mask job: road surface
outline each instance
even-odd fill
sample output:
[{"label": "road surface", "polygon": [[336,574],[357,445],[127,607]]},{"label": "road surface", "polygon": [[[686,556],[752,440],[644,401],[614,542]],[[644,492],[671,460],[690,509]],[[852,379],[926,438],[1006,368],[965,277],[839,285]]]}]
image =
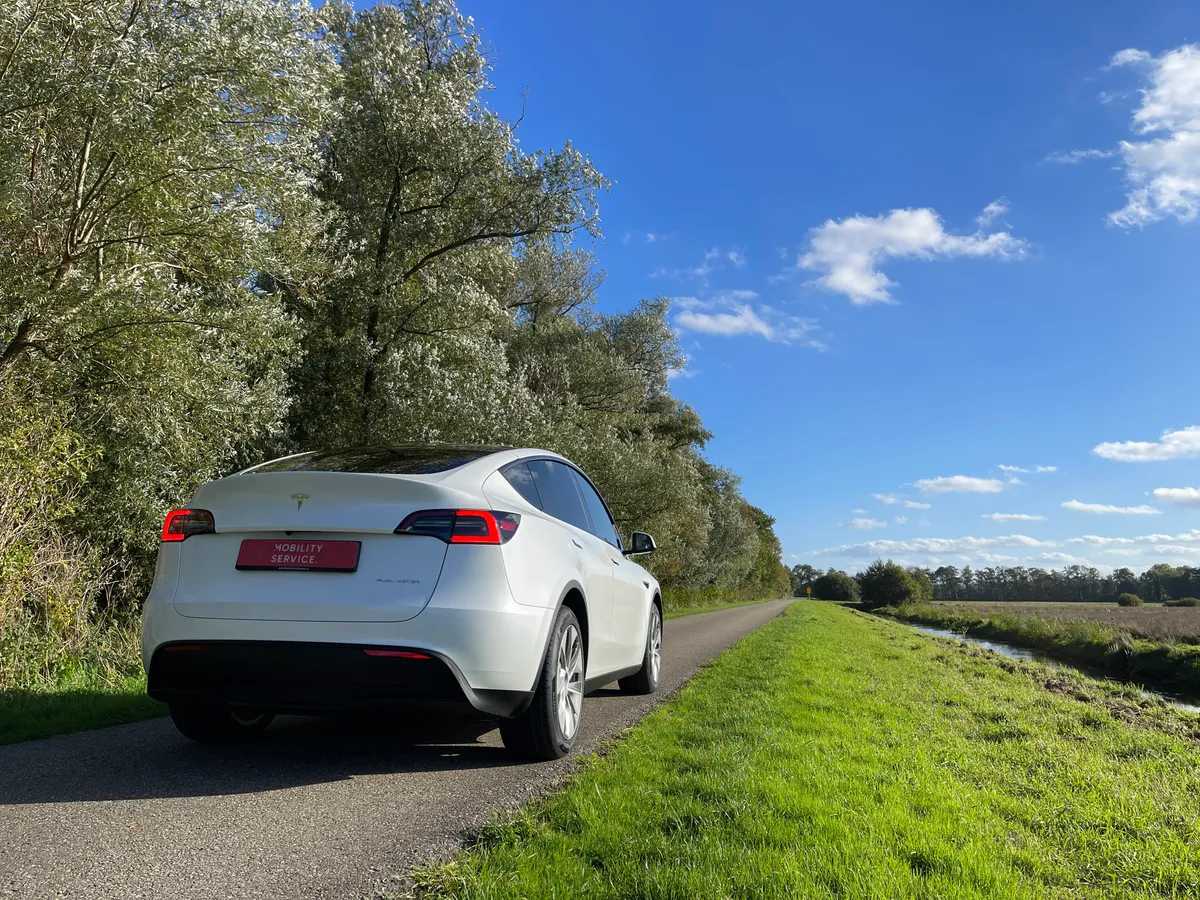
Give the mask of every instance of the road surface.
[{"label": "road surface", "polygon": [[[380,725],[364,720],[316,720],[291,717],[277,720],[258,742],[236,746],[201,746],[185,740],[166,718],[0,747],[0,898],[291,898],[371,898],[403,890],[410,867],[449,855],[498,809],[513,808],[559,782],[572,768],[571,760],[532,764],[508,760],[492,723],[453,721],[418,726]],[[783,611],[788,601],[764,603],[666,621],[661,689],[656,697],[629,697],[607,688],[588,696],[577,753],[586,753],[635,722],[723,649]]]}]

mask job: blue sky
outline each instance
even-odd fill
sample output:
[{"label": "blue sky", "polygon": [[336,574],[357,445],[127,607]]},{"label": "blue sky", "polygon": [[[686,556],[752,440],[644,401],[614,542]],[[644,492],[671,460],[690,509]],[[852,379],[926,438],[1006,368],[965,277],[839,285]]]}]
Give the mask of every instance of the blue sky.
[{"label": "blue sky", "polygon": [[[708,456],[742,474],[746,497],[776,516],[786,561],[857,569],[877,555],[919,564],[1131,565],[1200,561],[1200,489],[1200,444],[1200,371],[1200,67],[1200,7],[1193,3],[959,4],[630,3],[463,2],[492,48],[495,109],[514,116],[529,89],[521,140],[526,149],[574,141],[615,184],[601,206],[606,239],[595,250],[607,277],[600,297],[605,308],[628,307],[644,296],[669,295],[689,362],[672,387],[716,432]],[[993,513],[1041,518],[995,520]]]}]

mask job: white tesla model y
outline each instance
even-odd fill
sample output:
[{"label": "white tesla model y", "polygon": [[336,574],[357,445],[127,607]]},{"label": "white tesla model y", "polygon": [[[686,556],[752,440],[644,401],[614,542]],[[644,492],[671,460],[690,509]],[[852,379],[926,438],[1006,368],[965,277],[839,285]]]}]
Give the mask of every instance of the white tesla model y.
[{"label": "white tesla model y", "polygon": [[426,703],[455,704],[498,717],[505,746],[523,756],[554,759],[567,753],[578,736],[584,694],[613,680],[630,693],[651,693],[658,687],[663,611],[658,582],[631,558],[655,550],[651,536],[636,531],[625,548],[603,499],[585,474],[563,457],[545,451],[428,445],[361,448],[299,454],[259,465],[201,486],[186,509],[172,511],[165,520],[153,586],[144,608],[142,650],[150,696],[166,702],[181,733],[199,741],[237,740],[260,732],[276,713],[322,714],[362,707],[419,707]]}]

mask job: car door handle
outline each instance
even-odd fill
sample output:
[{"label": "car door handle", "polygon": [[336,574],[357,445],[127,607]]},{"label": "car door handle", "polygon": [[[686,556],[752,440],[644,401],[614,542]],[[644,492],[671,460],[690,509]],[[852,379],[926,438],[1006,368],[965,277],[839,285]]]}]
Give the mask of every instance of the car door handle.
[{"label": "car door handle", "polygon": [[620,565],[620,561],[618,559],[610,557],[610,558],[614,565]]},{"label": "car door handle", "polygon": [[577,549],[583,549],[582,545],[579,543],[573,538],[572,537],[571,542]]}]

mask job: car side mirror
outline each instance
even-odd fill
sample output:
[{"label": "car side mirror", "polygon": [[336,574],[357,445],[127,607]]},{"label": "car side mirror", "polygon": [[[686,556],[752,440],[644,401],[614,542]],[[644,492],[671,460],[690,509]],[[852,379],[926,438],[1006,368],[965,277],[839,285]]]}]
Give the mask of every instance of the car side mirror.
[{"label": "car side mirror", "polygon": [[643,555],[653,553],[656,549],[656,544],[651,534],[635,531],[631,533],[630,545],[623,551],[626,556]]}]

